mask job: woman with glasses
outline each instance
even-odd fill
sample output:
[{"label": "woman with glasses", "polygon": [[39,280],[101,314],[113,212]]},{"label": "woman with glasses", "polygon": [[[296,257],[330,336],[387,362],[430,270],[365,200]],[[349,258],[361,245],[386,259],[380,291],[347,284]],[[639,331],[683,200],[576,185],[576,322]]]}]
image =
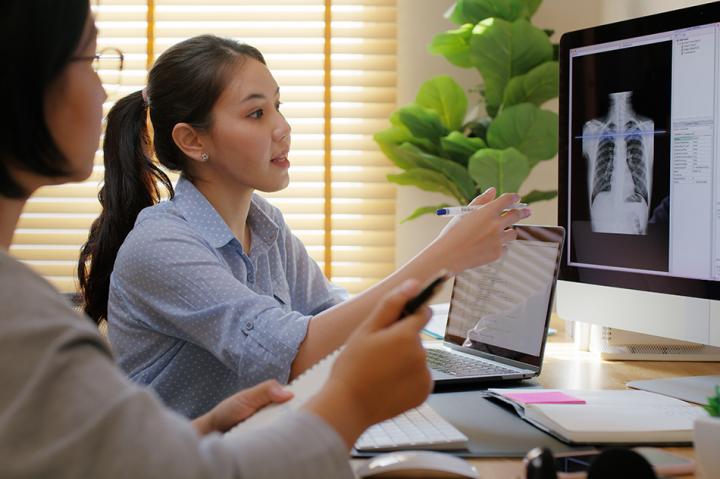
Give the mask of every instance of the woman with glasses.
[{"label": "woman with glasses", "polygon": [[[96,60],[96,31],[87,0],[6,0],[0,20],[0,49],[5,67],[0,78],[0,93],[5,110],[0,121],[0,406],[0,478],[124,478],[353,477],[347,458],[349,448],[366,427],[420,404],[429,392],[431,384],[418,334],[429,316],[428,309],[396,323],[405,302],[419,291],[417,283],[409,282],[384,296],[374,314],[364,322],[338,358],[326,386],[298,411],[260,430],[224,438],[212,432],[224,432],[268,403],[286,401],[291,395],[272,380],[232,396],[191,422],[165,408],[152,393],[129,382],[113,363],[111,354],[92,321],[77,314],[48,283],[8,254],[13,235],[27,198],[41,186],[84,180],[90,175],[101,130],[102,105],[107,97],[91,64]],[[378,359],[385,367],[368,372],[366,363]]]},{"label": "woman with glasses", "polygon": [[[251,46],[207,34],[180,42],[161,54],[148,74],[147,87],[118,101],[109,114],[104,145],[105,181],[100,196],[104,209],[92,228],[79,263],[80,285],[84,292],[85,310],[96,321],[108,318],[110,341],[122,367],[134,381],[151,386],[171,408],[191,418],[202,414],[231,392],[271,378],[285,383],[340,346],[375,306],[382,294],[412,277],[426,283],[443,268],[455,273],[499,258],[503,244],[516,237],[511,225],[531,213],[526,209],[503,213],[518,197],[509,193],[494,200],[493,189],[475,200],[478,209],[451,222],[441,235],[413,260],[376,285],[348,301],[329,282],[284,221],[282,213],[254,191],[275,192],[285,188],[289,181],[291,130],[281,111],[281,90],[259,51]],[[163,167],[182,173],[174,191],[167,177],[152,161],[153,152]],[[161,184],[169,191],[170,200],[159,202]],[[151,143],[146,119],[149,114],[153,135]]]}]

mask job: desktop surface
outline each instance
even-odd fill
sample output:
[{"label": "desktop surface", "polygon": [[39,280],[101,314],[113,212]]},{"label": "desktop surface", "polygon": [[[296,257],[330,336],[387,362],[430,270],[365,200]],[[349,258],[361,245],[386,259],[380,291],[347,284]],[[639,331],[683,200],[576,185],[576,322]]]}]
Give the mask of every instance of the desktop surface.
[{"label": "desktop surface", "polygon": [[[718,364],[697,362],[661,362],[639,361],[626,362],[618,361],[603,361],[596,354],[576,350],[573,341],[561,330],[557,335],[550,338],[547,347],[542,373],[536,380],[544,388],[597,389],[624,389],[627,382],[632,380],[695,375],[708,375],[717,373]],[[521,459],[505,458],[475,458],[467,460],[476,467],[483,478],[522,478],[522,463]],[[674,447],[665,450],[682,456],[694,458],[694,450],[689,447]],[[703,477],[699,476],[681,476],[684,478]],[[363,460],[352,460],[357,465]]]}]

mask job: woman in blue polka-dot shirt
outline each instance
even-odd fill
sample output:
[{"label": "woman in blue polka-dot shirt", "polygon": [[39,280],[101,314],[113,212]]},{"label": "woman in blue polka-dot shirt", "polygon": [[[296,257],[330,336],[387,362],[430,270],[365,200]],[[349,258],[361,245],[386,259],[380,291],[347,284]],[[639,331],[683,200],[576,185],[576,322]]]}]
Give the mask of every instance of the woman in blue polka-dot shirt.
[{"label": "woman in blue polka-dot shirt", "polygon": [[[280,111],[280,90],[260,53],[252,47],[209,35],[187,39],[161,55],[149,73],[147,88],[120,100],[109,114],[104,146],[105,183],[100,195],[104,210],[93,226],[78,267],[88,314],[96,320],[108,319],[110,341],[122,367],[134,381],[152,386],[169,406],[190,417],[200,415],[230,393],[272,377],[286,383],[340,345],[376,305],[382,293],[410,278],[425,283],[442,270],[456,272],[492,261],[501,255],[503,244],[516,238],[511,225],[531,213],[526,209],[502,212],[519,198],[509,193],[496,198],[492,188],[472,202],[483,207],[452,220],[439,236],[411,261],[371,288],[349,300],[327,281],[300,241],[291,233],[280,211],[254,192],[275,192],[288,186],[290,127]],[[150,161],[153,152],[164,167],[182,173],[174,191],[167,177]],[[169,201],[160,201],[160,184],[171,193]],[[145,121],[148,111],[154,135],[151,143]]]}]

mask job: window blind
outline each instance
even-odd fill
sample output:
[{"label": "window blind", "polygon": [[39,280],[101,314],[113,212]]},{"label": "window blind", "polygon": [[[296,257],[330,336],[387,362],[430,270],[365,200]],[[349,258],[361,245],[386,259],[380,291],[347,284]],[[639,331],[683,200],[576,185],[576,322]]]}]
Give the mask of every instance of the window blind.
[{"label": "window blind", "polygon": [[[370,286],[394,270],[394,209],[395,187],[385,179],[392,167],[372,140],[372,134],[384,128],[395,106],[396,0],[332,0],[330,30],[330,94],[325,96],[325,1],[286,0],[212,0],[202,4],[187,0],[155,0],[152,5],[154,42],[150,43],[156,56],[182,39],[208,32],[246,42],[261,49],[281,89],[282,109],[292,127],[290,186],[283,191],[263,195],[282,210],[289,225],[324,269],[325,258],[331,258],[331,280],[355,294]],[[86,182],[41,188],[28,203],[11,246],[11,253],[28,263],[64,292],[76,291],[76,263],[80,246],[86,239],[89,226],[100,210],[96,197],[103,175],[102,154],[99,150],[93,174]],[[98,48],[120,47],[126,58],[120,86],[108,85],[111,92],[106,109],[118,98],[145,86],[148,43],[148,0],[103,0],[94,7],[99,29]],[[329,156],[326,161],[325,116],[328,98],[331,116]],[[325,162],[332,166],[326,177]],[[105,81],[115,82],[102,75]]]}]

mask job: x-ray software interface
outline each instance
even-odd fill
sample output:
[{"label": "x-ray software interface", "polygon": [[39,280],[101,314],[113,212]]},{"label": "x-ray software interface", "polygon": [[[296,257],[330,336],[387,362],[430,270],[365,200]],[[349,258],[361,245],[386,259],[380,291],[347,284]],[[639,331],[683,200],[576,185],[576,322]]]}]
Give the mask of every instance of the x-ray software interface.
[{"label": "x-ray software interface", "polygon": [[712,280],[720,279],[720,45],[720,24],[713,24],[577,48],[569,50],[569,154],[568,263],[573,266]]}]

